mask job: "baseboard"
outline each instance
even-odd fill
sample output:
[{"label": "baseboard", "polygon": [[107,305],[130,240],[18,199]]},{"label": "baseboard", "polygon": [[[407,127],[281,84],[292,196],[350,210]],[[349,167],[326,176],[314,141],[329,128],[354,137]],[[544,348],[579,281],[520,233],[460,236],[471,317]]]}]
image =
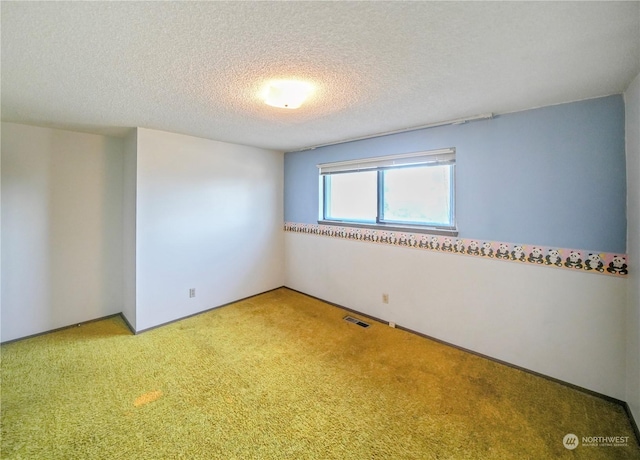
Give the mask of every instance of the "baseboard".
[{"label": "baseboard", "polygon": [[118,316],[122,316],[121,312],[110,315],[76,323],[69,325],[29,335],[6,341],[1,342],[0,344],[3,345],[32,338],[51,333],[60,331],[71,328],[76,327],[95,322],[104,320]]},{"label": "baseboard", "polygon": [[220,308],[245,300],[286,287],[284,285],[255,294],[217,306],[163,323],[152,327],[141,330],[136,330],[127,319],[122,312],[109,315],[65,326],[10,340],[1,342],[2,345],[11,343],[67,329],[80,326],[86,324],[103,320],[118,316],[120,316],[125,324],[132,334],[136,335],[179,321],[208,312],[215,309]]},{"label": "baseboard", "polygon": [[[323,302],[383,324],[388,325],[387,321],[333,302],[297,290],[283,285],[278,287],[217,306],[142,330],[136,331],[122,313],[113,314],[26,336],[2,342],[0,344],[4,345],[71,328],[111,318],[116,316],[120,316],[129,330],[136,335],[192,317],[223,307],[283,288]],[[640,431],[627,402],[618,399],[553,377],[477,352],[396,324],[396,328],[442,344],[489,360],[542,378],[619,405],[623,408],[628,417],[639,444],[640,444]]]},{"label": "baseboard", "polygon": [[635,420],[632,412],[627,402],[623,402],[623,407],[628,416],[634,432],[639,443],[640,445],[640,430]]},{"label": "baseboard", "polygon": [[268,293],[286,287],[284,286],[280,286],[275,288],[271,289],[255,294],[213,307],[182,317],[166,322],[147,328],[139,330],[134,331],[134,334],[140,334],[146,332],[183,320],[221,308],[231,305],[235,303],[250,299],[254,297]]},{"label": "baseboard", "polygon": [[[515,369],[540,377],[553,382],[607,401],[613,403],[620,405],[624,410],[628,417],[638,442],[640,445],[640,431],[627,402],[618,399],[556,378],[501,360],[457,345],[422,333],[396,324],[395,328],[402,330],[439,343],[509,367]],[[283,286],[287,289],[361,316],[363,316],[377,322],[388,325],[389,322],[362,312],[344,306],[297,290],[286,286]]]},{"label": "baseboard", "polygon": [[134,335],[136,334],[135,328],[134,328],[124,314],[125,313],[120,313],[120,315],[122,319],[131,333]]}]

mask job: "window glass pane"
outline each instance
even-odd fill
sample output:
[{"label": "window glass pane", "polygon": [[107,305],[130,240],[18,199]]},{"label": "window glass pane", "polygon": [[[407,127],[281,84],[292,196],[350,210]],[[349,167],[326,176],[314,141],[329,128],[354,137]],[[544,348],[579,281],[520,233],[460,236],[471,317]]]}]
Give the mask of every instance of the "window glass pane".
[{"label": "window glass pane", "polygon": [[372,171],[363,172],[335,174],[326,176],[325,189],[325,218],[356,221],[376,222],[377,210],[377,171]]},{"label": "window glass pane", "polygon": [[452,166],[448,165],[393,169],[384,171],[383,210],[382,220],[406,223],[415,223],[448,226],[454,225],[451,221],[451,170]]}]

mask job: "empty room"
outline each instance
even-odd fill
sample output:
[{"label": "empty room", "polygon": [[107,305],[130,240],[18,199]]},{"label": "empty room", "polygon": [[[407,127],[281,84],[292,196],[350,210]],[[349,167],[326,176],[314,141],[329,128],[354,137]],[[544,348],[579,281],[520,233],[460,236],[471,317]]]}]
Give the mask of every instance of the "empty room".
[{"label": "empty room", "polygon": [[640,2],[433,2],[425,1],[39,2],[1,1],[1,13],[0,457],[8,459],[640,459]]}]

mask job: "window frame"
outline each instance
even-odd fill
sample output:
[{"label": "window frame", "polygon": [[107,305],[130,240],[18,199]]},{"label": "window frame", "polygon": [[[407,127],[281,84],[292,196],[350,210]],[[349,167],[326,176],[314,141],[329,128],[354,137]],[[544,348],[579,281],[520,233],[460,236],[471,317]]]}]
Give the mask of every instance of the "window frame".
[{"label": "window frame", "polygon": [[[378,229],[458,236],[456,216],[456,165],[455,148],[448,148],[435,150],[414,152],[410,153],[330,163],[318,164],[319,174],[319,212],[318,223],[326,225],[338,225],[361,228]],[[449,194],[450,205],[449,209],[451,226],[435,225],[431,223],[407,222],[384,219],[384,202],[383,198],[384,188],[384,171],[393,169],[437,166],[440,165],[450,165]],[[377,171],[377,193],[376,221],[361,221],[354,219],[339,219],[327,217],[328,203],[327,199],[330,188],[328,177],[334,174],[365,171]]]}]

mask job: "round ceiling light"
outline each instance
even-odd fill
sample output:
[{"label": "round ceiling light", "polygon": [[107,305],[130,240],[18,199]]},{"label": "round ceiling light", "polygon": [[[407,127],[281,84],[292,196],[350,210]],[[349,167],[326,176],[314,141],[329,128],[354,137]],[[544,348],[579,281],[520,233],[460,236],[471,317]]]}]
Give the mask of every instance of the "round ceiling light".
[{"label": "round ceiling light", "polygon": [[266,85],[262,95],[265,103],[271,106],[280,108],[293,109],[299,108],[309,96],[313,93],[314,87],[310,83],[294,80],[272,80]]}]

